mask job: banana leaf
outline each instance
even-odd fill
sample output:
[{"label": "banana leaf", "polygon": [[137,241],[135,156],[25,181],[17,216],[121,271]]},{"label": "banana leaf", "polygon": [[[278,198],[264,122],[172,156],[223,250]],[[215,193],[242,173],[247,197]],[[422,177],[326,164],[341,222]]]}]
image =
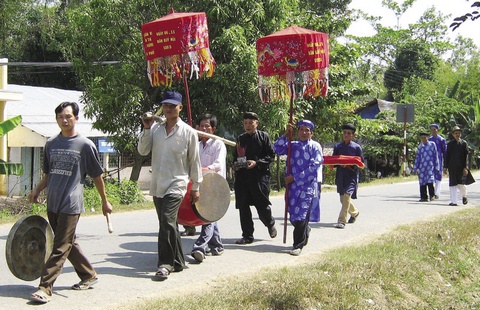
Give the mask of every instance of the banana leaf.
[{"label": "banana leaf", "polygon": [[23,165],[20,163],[8,163],[2,160],[0,160],[0,175],[16,175],[20,176],[23,175]]},{"label": "banana leaf", "polygon": [[8,119],[3,122],[0,123],[0,137],[12,130],[20,124],[22,120],[22,118],[20,115],[12,118]]},{"label": "banana leaf", "polygon": [[[4,161],[0,159],[0,175],[23,175],[23,165],[20,163],[9,163]],[[20,124],[23,118],[19,115],[4,121],[0,123],[0,137],[4,136],[7,133],[12,130]]]}]

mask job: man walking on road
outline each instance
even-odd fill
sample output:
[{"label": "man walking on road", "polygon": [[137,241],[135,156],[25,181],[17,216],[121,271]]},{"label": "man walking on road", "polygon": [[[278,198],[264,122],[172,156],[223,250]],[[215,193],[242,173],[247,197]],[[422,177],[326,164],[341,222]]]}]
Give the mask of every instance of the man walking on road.
[{"label": "man walking on road", "polygon": [[271,203],[269,199],[270,187],[270,164],[274,161],[275,155],[270,137],[267,132],[257,130],[259,119],[257,114],[253,112],[246,112],[243,116],[243,125],[245,132],[240,135],[237,139],[237,146],[234,151],[233,155],[235,175],[235,185],[234,183],[236,207],[239,211],[243,238],[236,240],[235,244],[249,244],[253,242],[254,225],[250,206],[254,205],[262,222],[268,229],[271,238],[277,237],[277,231],[275,225],[275,220],[272,215],[271,207]]},{"label": "man walking on road", "polygon": [[112,207],[107,198],[103,178],[103,169],[100,163],[97,150],[93,142],[77,132],[76,128],[79,112],[78,104],[74,102],[63,102],[55,110],[56,120],[61,132],[47,141],[44,148],[43,169],[44,174],[41,180],[28,197],[30,202],[37,202],[41,191],[47,188],[47,214],[49,222],[54,232],[53,251],[43,267],[40,283],[37,291],[30,296],[33,301],[39,303],[46,303],[51,300],[53,291],[53,284],[61,273],[66,259],[70,261],[81,281],[71,287],[75,290],[85,290],[91,288],[98,280],[96,271],[84,254],[76,240],[76,230],[80,215],[85,211],[83,198],[85,178],[87,174],[92,178],[102,201],[102,211],[104,215],[112,212]]},{"label": "man walking on road", "polygon": [[[347,215],[350,214],[350,218],[347,223],[354,223],[359,215],[359,212],[351,201],[352,199],[356,199],[359,180],[359,168],[355,165],[337,165],[336,172],[336,179],[337,193],[339,193],[342,206],[337,222],[333,227],[340,229],[344,229],[347,222]],[[352,141],[355,136],[356,128],[353,124],[348,123],[342,126],[343,141],[335,145],[333,152],[334,155],[358,156],[362,162],[364,162],[363,151],[360,145],[353,141]]]},{"label": "man walking on road", "polygon": [[452,135],[454,139],[447,144],[447,153],[445,159],[444,167],[445,173],[448,169],[449,178],[450,198],[450,206],[457,206],[457,189],[459,190],[462,197],[462,202],[464,205],[468,203],[467,194],[467,190],[465,184],[465,178],[468,174],[467,165],[468,147],[466,141],[460,138],[462,130],[459,126],[455,126],[452,131]]},{"label": "man walking on road", "polygon": [[196,203],[200,198],[199,188],[202,181],[202,175],[199,155],[198,138],[196,131],[180,119],[179,114],[183,107],[181,94],[173,91],[165,91],[162,103],[162,108],[166,118],[165,122],[153,124],[154,118],[142,118],[144,129],[139,135],[138,152],[145,157],[151,152],[152,162],[152,173],[150,191],[150,195],[152,195],[159,222],[158,247],[158,268],[154,278],[161,280],[167,279],[171,272],[181,272],[185,267],[185,262],[177,220],[178,216],[178,211],[186,193],[189,179],[193,181],[190,195],[192,204]]},{"label": "man walking on road", "polygon": [[434,142],[436,146],[440,169],[439,171],[435,171],[435,192],[434,199],[439,199],[441,192],[441,183],[443,174],[442,166],[443,168],[443,161],[446,155],[447,146],[446,145],[446,139],[438,134],[439,126],[438,124],[430,124],[431,135],[427,140]]},{"label": "man walking on road", "polygon": [[[323,162],[322,148],[318,142],[312,140],[313,132],[315,127],[314,123],[308,120],[302,120],[297,123],[299,140],[295,141],[289,141],[288,139],[292,134],[294,124],[289,124],[283,136],[279,137],[274,145],[275,152],[279,155],[287,155],[290,148],[291,153],[291,157],[289,158],[290,168],[285,177],[285,183],[288,188],[288,212],[290,216],[290,221],[294,227],[293,236],[293,248],[289,253],[295,256],[300,255],[304,246],[307,245],[310,233],[309,222],[317,222],[320,220],[319,211],[319,204],[315,202],[319,195],[319,191],[318,172]],[[312,210],[315,206],[316,210]]]},{"label": "man walking on road", "polygon": [[[225,145],[222,141],[206,137],[202,137],[199,142],[200,158],[203,172],[206,173],[210,172],[219,174],[224,178],[226,178],[226,149]],[[217,221],[202,226],[200,235],[193,245],[191,256],[198,262],[202,262],[207,254],[214,255],[222,255],[224,251],[224,247],[221,239]],[[217,120],[216,116],[209,114],[203,114],[198,119],[196,124],[197,130],[211,134],[215,133],[217,126]]]},{"label": "man walking on road", "polygon": [[[428,134],[427,132],[420,133],[421,141],[419,145],[416,157],[412,171],[414,173],[418,172],[418,178],[420,186],[420,202],[428,202],[430,196],[430,200],[434,200],[435,193],[433,184],[435,180],[435,175],[442,170],[438,160],[436,144],[433,142],[427,140]],[[428,191],[429,197],[427,194],[427,188],[428,186]]]}]

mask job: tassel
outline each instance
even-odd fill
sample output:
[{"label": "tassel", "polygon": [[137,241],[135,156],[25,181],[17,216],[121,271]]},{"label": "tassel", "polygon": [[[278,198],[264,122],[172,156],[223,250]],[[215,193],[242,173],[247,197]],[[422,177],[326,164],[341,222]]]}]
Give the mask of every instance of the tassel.
[{"label": "tassel", "polygon": [[265,103],[263,99],[262,90],[262,89],[259,85],[258,89],[259,97],[261,102],[264,103]]}]

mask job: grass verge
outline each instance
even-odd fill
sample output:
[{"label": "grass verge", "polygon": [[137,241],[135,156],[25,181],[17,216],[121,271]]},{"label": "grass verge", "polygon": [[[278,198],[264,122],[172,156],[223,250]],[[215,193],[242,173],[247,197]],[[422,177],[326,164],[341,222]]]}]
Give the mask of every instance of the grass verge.
[{"label": "grass verge", "polygon": [[357,246],[350,245],[313,257],[308,264],[297,265],[290,267],[272,268],[248,277],[231,277],[219,280],[214,287],[198,288],[199,293],[183,293],[176,298],[149,300],[128,305],[128,309],[187,309],[195,305],[195,309],[408,309],[480,309],[480,230],[478,226],[480,219],[480,208],[470,208],[431,220],[403,226],[370,242]]}]

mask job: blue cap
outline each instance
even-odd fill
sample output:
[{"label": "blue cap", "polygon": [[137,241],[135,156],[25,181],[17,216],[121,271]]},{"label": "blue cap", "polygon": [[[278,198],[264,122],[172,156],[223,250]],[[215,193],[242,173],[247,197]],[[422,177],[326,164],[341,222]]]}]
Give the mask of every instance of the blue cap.
[{"label": "blue cap", "polygon": [[308,120],[300,120],[297,124],[297,128],[299,128],[301,126],[305,126],[309,128],[310,128],[311,131],[313,131],[315,127],[315,125],[312,121]]},{"label": "blue cap", "polygon": [[439,125],[434,123],[433,122],[430,126],[431,129],[432,127],[438,129],[439,129]]},{"label": "blue cap", "polygon": [[164,99],[160,102],[163,104],[164,103],[168,103],[176,105],[182,105],[182,96],[180,93],[173,91],[165,91],[163,98]]}]

